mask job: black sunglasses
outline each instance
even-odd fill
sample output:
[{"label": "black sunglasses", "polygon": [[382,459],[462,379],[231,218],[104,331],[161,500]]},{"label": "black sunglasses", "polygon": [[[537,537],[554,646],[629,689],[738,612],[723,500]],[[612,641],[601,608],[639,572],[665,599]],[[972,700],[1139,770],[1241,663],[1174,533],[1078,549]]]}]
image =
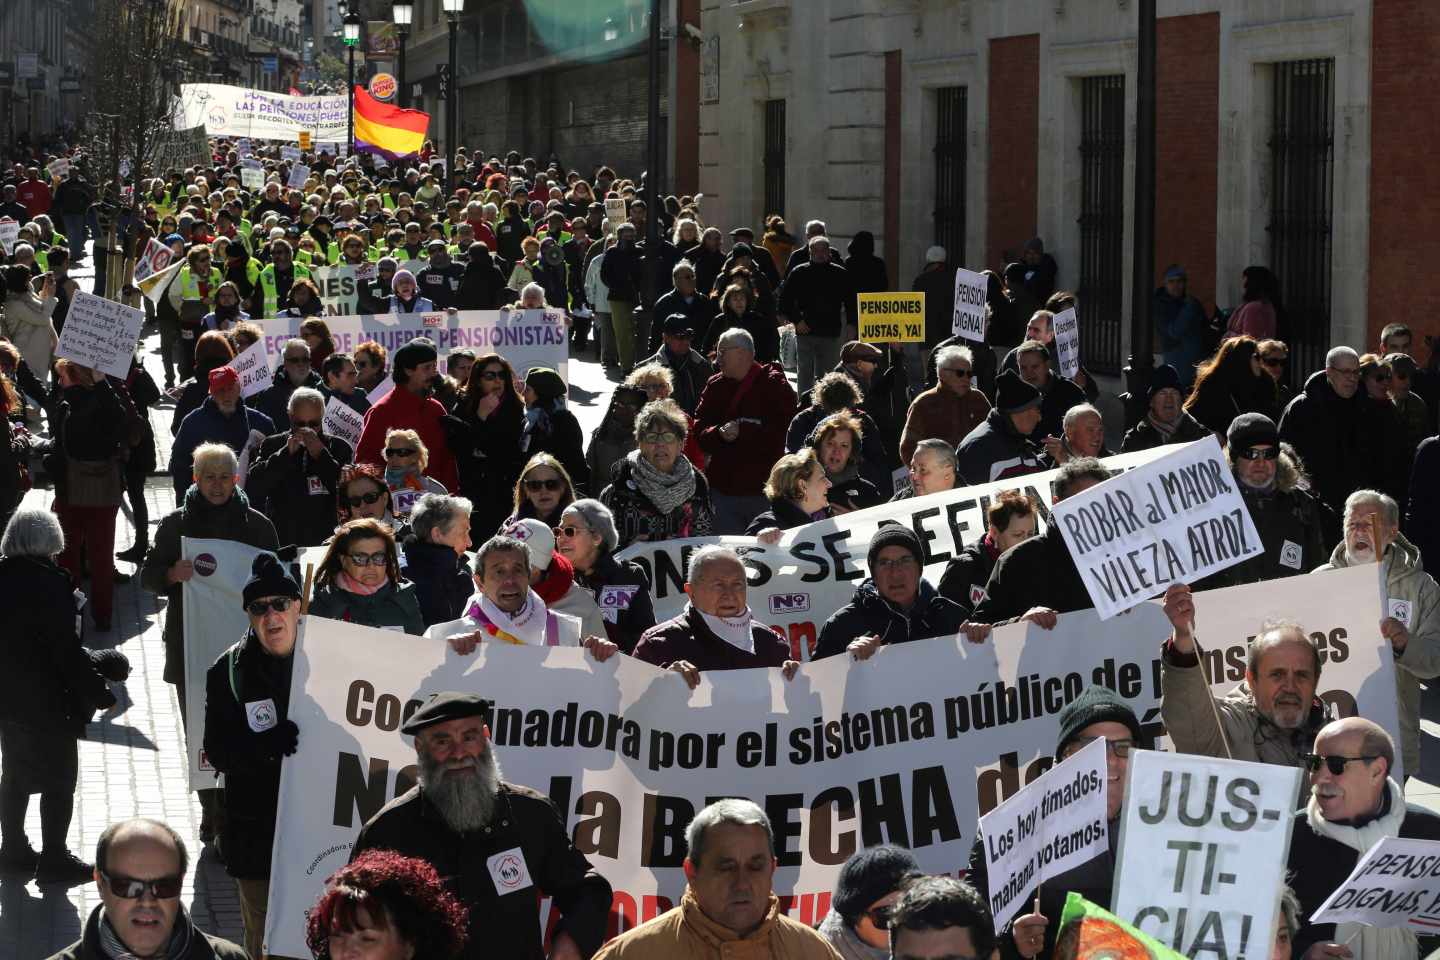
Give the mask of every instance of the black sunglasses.
[{"label": "black sunglasses", "polygon": [[1273,367],[1284,367],[1289,359],[1285,357],[1264,357],[1261,362],[1266,366]]},{"label": "black sunglasses", "polygon": [[1301,754],[1302,766],[1311,773],[1318,771],[1322,763],[1327,767],[1331,774],[1337,776],[1343,774],[1346,766],[1350,762],[1359,761],[1368,762],[1378,759],[1378,755],[1348,757],[1336,755]]},{"label": "black sunglasses", "polygon": [[294,599],[289,597],[276,597],[268,600],[257,600],[246,605],[247,611],[253,616],[264,616],[269,609],[279,613],[286,612]]},{"label": "black sunglasses", "polygon": [[564,481],[557,478],[549,478],[551,479],[537,480],[527,479],[523,481],[528,492],[537,493],[543,490],[548,490],[552,491],[564,489]]},{"label": "black sunglasses", "polygon": [[1280,452],[1278,448],[1272,446],[1270,447],[1253,447],[1239,452],[1240,458],[1248,460],[1274,460],[1278,459]]},{"label": "black sunglasses", "polygon": [[418,450],[414,448],[386,448],[384,454],[387,458],[392,457],[405,457],[412,456],[418,453]]},{"label": "black sunglasses", "polygon": [[489,370],[485,370],[480,373],[480,379],[487,381],[500,380],[505,379],[505,375],[504,371]]},{"label": "black sunglasses", "polygon": [[864,913],[878,930],[888,930],[890,927],[893,905],[885,905],[867,909]]},{"label": "black sunglasses", "polygon": [[385,493],[376,491],[353,497],[347,496],[341,498],[346,505],[351,508],[359,507],[362,503],[366,505],[372,505],[378,501]]},{"label": "black sunglasses", "polygon": [[177,875],[144,880],[109,874],[102,871],[101,875],[113,894],[123,899],[132,900],[141,898],[147,891],[156,899],[162,900],[177,898],[181,892],[184,878]]},{"label": "black sunglasses", "polygon": [[586,533],[590,532],[588,528],[579,527],[572,525],[554,527],[552,531],[556,537],[563,536],[573,539],[577,537],[582,532]]}]

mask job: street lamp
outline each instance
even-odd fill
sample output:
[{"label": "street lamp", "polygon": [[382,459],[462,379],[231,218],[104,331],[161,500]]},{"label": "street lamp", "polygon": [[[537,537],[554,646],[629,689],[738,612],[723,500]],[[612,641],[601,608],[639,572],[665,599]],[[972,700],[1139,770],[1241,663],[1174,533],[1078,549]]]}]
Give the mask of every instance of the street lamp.
[{"label": "street lamp", "polygon": [[455,162],[457,146],[458,96],[457,55],[458,19],[464,10],[465,0],[442,0],[442,6],[448,20],[449,44],[448,54],[449,86],[446,113],[447,192],[453,191],[455,182]]},{"label": "street lamp", "polygon": [[348,61],[349,81],[347,89],[349,109],[347,115],[347,146],[350,151],[354,152],[354,98],[355,76],[355,49],[359,42],[362,26],[361,18],[351,8],[343,20],[343,41],[348,49]]},{"label": "street lamp", "polygon": [[393,21],[397,28],[398,45],[397,52],[397,81],[399,106],[408,107],[408,96],[406,88],[405,65],[405,43],[412,23],[413,13],[413,0],[393,0],[392,7]]}]

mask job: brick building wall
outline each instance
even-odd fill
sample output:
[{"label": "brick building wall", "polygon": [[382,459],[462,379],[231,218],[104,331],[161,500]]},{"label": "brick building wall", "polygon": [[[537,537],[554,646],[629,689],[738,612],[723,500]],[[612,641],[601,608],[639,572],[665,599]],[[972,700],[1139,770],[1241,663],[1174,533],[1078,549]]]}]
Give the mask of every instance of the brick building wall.
[{"label": "brick building wall", "polygon": [[1213,311],[1216,295],[1216,235],[1220,22],[1219,13],[1157,19],[1157,61],[1156,156],[1157,190],[1155,220],[1155,265],[1157,286],[1168,263],[1181,263],[1187,271],[1189,293]]},{"label": "brick building wall", "polygon": [[1440,262],[1440,166],[1434,162],[1433,145],[1440,136],[1440,7],[1431,0],[1373,0],[1370,199],[1370,240],[1369,301],[1367,349],[1378,347],[1379,331],[1389,322],[1407,322],[1415,332],[1415,354],[1423,362],[1429,355],[1423,336],[1440,336],[1440,320],[1433,311],[1417,309],[1417,295]]},{"label": "brick building wall", "polygon": [[1027,35],[991,40],[989,45],[988,112],[988,195],[985,264],[1005,263],[1004,251],[1018,251],[1023,242],[1036,234],[1039,85],[1039,35]]}]

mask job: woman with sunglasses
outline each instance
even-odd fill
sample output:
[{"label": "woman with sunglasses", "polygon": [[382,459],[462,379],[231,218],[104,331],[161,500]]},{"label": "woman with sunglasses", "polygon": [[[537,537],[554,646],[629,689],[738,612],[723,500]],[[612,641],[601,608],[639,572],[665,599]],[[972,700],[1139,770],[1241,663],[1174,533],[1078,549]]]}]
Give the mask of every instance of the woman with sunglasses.
[{"label": "woman with sunglasses", "polygon": [[512,513],[500,526],[507,527],[521,519],[534,518],[552,528],[558,524],[565,508],[577,499],[566,468],[554,457],[543,452],[531,458],[521,473],[515,486],[513,498],[514,508]]},{"label": "woman with sunglasses", "polygon": [[1258,342],[1257,349],[1263,370],[1274,382],[1275,408],[1279,411],[1283,411],[1296,392],[1287,380],[1288,358],[1288,347],[1282,340],[1271,339]]},{"label": "woman with sunglasses", "polygon": [[423,474],[429,463],[429,451],[416,430],[392,429],[387,431],[385,445],[382,452],[385,462],[384,479],[390,492],[392,513],[401,518],[407,517],[415,502],[426,493],[447,494],[448,490],[441,482]]},{"label": "woman with sunglasses", "polygon": [[337,522],[342,524],[352,519],[373,519],[383,522],[393,529],[398,525],[390,509],[390,493],[384,481],[383,471],[376,465],[363,463],[342,466],[337,489]]},{"label": "woman with sunglasses", "polygon": [[673,400],[665,399],[647,403],[634,420],[638,447],[615,465],[610,483],[598,498],[613,514],[618,536],[618,549],[638,541],[654,542],[667,539],[707,536],[713,531],[714,510],[706,477],[684,453],[690,419]]},{"label": "woman with sunglasses", "polygon": [[844,960],[890,960],[890,950],[888,922],[889,909],[898,899],[906,884],[924,874],[911,852],[894,844],[881,844],[855,851],[841,868],[829,910],[817,929]]},{"label": "woman with sunglasses", "polygon": [[417,636],[424,633],[425,625],[414,584],[401,579],[395,535],[390,528],[376,519],[350,520],[337,529],[316,572],[316,590],[309,612],[315,615],[372,627],[397,630]]},{"label": "woman with sunglasses", "polygon": [[460,392],[453,412],[441,419],[449,449],[453,452],[460,471],[460,492],[475,505],[471,515],[471,534],[473,542],[482,543],[500,527],[510,513],[510,501],[525,461],[519,446],[525,421],[523,401],[515,388],[514,372],[508,361],[498,353],[488,353],[477,358]]},{"label": "woman with sunglasses", "polygon": [[430,862],[387,850],[367,850],[328,879],[326,890],[307,915],[306,941],[316,960],[458,960],[468,934],[466,909],[447,889]]},{"label": "woman with sunglasses", "polygon": [[650,582],[642,567],[637,562],[617,560],[613,555],[619,543],[612,512],[597,499],[582,499],[567,507],[554,531],[557,552],[570,562],[577,585],[590,591],[600,609],[607,638],[627,654],[632,652],[641,635],[656,623],[650,592]]}]

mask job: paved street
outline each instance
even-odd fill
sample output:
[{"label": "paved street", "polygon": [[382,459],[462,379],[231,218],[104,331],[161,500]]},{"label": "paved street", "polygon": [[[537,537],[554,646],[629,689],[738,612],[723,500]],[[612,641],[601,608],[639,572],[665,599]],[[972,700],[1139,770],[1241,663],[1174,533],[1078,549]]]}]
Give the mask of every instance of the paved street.
[{"label": "paved street", "polygon": [[[90,726],[80,750],[81,777],[69,842],[71,849],[90,860],[99,832],[116,819],[137,815],[160,817],[179,830],[195,856],[201,849],[198,839],[200,808],[185,786],[182,736],[173,688],[162,681],[165,603],[132,583],[117,587],[114,632],[86,638],[92,646],[118,646],[131,660],[133,671],[118,705]],[[87,916],[99,901],[93,883],[67,889],[20,883],[13,879],[0,880],[0,959],[39,960],[77,939]],[[203,929],[236,940],[241,938],[241,918],[233,883],[214,859],[201,855],[186,880],[183,901]],[[597,364],[572,361],[572,404],[587,435],[600,422],[612,384]],[[175,506],[169,477],[153,477],[147,492],[152,526]],[[1431,783],[1440,782],[1440,726],[1427,718],[1424,768]],[[170,408],[167,404],[152,412],[163,465],[168,459]],[[1408,784],[1410,797],[1440,810],[1440,790],[1417,779]],[[117,550],[133,543],[130,521],[123,513],[118,522]],[[147,340],[147,364],[162,383],[154,336]],[[1433,689],[1426,694],[1424,716],[1440,718],[1438,698]],[[37,798],[31,804],[28,830],[33,840],[40,838]],[[51,491],[33,491],[26,502],[48,504]],[[132,571],[130,564],[118,563],[120,571]]]}]

